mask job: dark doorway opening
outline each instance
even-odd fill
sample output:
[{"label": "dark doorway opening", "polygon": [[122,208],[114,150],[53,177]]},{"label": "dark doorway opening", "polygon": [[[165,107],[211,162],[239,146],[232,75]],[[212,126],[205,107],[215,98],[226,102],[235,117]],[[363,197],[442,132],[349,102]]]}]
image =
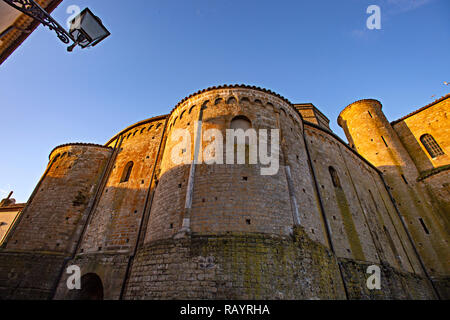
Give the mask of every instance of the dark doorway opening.
[{"label": "dark doorway opening", "polygon": [[97,274],[93,273],[88,273],[81,277],[81,290],[74,290],[73,300],[103,300],[103,287],[102,282],[100,278]]}]

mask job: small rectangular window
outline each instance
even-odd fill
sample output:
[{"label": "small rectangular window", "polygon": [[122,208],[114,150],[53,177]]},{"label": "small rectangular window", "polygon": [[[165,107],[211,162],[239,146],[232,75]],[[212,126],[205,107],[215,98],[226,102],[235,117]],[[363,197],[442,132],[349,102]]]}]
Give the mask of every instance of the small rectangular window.
[{"label": "small rectangular window", "polygon": [[388,146],[383,136],[381,136],[382,139],[386,147],[388,147]]},{"label": "small rectangular window", "polygon": [[429,231],[424,222],[422,218],[419,218],[419,220],[426,234],[429,234]]}]

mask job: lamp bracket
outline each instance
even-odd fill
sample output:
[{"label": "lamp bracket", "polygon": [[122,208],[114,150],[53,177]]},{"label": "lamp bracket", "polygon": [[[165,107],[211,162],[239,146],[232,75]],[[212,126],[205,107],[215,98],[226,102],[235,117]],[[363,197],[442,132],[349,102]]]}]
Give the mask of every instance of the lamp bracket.
[{"label": "lamp bracket", "polygon": [[37,20],[42,24],[50,29],[55,31],[59,39],[65,44],[69,44],[71,39],[74,42],[76,42],[68,32],[56,21],[52,18],[50,14],[45,11],[39,4],[32,0],[2,0],[16,9],[29,16]]}]

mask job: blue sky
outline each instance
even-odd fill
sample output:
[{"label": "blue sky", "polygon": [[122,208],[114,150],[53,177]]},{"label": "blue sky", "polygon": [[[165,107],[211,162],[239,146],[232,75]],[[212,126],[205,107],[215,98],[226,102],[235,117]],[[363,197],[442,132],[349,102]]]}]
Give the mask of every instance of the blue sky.
[{"label": "blue sky", "polygon": [[[389,120],[394,120],[448,93],[450,88],[442,83],[450,80],[450,0],[356,0],[326,1],[200,0],[121,1],[113,0],[79,1],[64,0],[52,15],[63,24],[70,15],[66,11],[70,5],[87,6],[102,19],[113,35],[95,48],[68,53],[52,31],[40,26],[0,68],[0,98],[2,148],[0,160],[0,198],[9,190],[14,190],[16,200],[25,203],[45,169],[50,151],[57,145],[70,142],[90,142],[103,144],[118,131],[135,122],[157,115],[168,113],[179,100],[196,91],[213,85],[243,83],[268,88],[284,96],[294,103],[313,102],[331,121],[332,129],[343,138],[343,131],[336,124],[337,115],[349,103],[364,98],[379,99]],[[373,4],[381,7],[381,30],[366,29],[367,7]]]}]

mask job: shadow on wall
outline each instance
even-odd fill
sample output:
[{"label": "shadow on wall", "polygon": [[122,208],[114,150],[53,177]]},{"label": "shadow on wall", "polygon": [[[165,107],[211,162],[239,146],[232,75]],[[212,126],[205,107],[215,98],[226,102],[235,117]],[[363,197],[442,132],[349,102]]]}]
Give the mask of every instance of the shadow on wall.
[{"label": "shadow on wall", "polygon": [[[148,190],[148,188],[132,188],[131,186],[139,185],[139,181],[148,177],[137,176],[139,171],[134,168],[130,172],[128,181],[107,188],[109,197],[114,201],[110,203],[112,216],[105,217],[110,221],[110,229],[106,229],[98,236],[112,242],[103,244],[96,252],[87,252],[78,257],[86,257],[91,256],[94,261],[84,269],[82,265],[82,286],[83,290],[67,295],[67,299],[75,299],[90,300],[116,297],[125,278],[126,260],[123,261],[123,266],[118,267],[117,262],[111,261],[105,262],[100,260],[106,256],[105,251],[110,251],[108,255],[115,252],[133,248],[136,240],[143,209],[135,210],[136,206],[144,207],[144,199],[136,196],[131,202],[120,202],[119,207],[114,207],[114,202],[119,192],[125,200],[130,193],[139,190]],[[61,212],[53,212],[54,204],[50,206],[44,194],[37,194],[33,201],[42,210],[34,212],[40,220],[43,216],[50,218],[43,221],[47,228],[43,230],[32,221],[33,212],[29,211],[30,219],[29,224],[41,234],[40,238],[26,232],[26,227],[22,230],[26,235],[17,234],[26,237],[26,241],[34,243],[38,240],[50,242],[49,248],[54,248],[55,239],[47,239],[48,236],[54,237],[54,230],[62,230],[61,226],[66,226],[68,232],[75,229],[74,219],[79,219],[81,214],[85,214],[85,207],[91,198],[86,195],[83,201],[77,193],[80,190],[89,190],[88,186],[79,185],[70,187],[70,192],[59,200],[64,201]],[[151,225],[144,222],[143,237],[146,233],[146,224],[148,232],[152,232],[151,227],[156,227],[164,234],[166,238],[170,238],[181,228],[187,187],[186,175],[179,174],[179,170],[189,173],[189,166],[179,166],[165,172],[160,178],[155,194],[160,193],[166,195],[170,201],[161,201],[169,205],[169,208],[161,210],[159,216],[150,216],[150,220],[156,218]],[[242,192],[236,192],[231,200],[227,198],[228,194],[217,192],[217,198],[225,198],[228,207],[232,207],[233,215],[235,219],[243,218],[240,212],[245,212],[254,205],[245,190],[251,187],[252,179],[242,180],[241,172],[237,170],[235,179],[243,186]],[[209,209],[221,205],[207,187],[206,191],[212,202],[201,199],[193,199],[197,206],[193,208],[199,212],[204,211],[209,215]],[[42,187],[46,191],[52,194],[62,194],[67,185],[57,178],[51,178]],[[256,221],[252,218],[251,222],[238,224],[243,225],[242,229],[233,231],[259,232],[263,229],[266,220]],[[42,278],[45,268],[38,270],[33,268],[34,280]],[[41,282],[28,282],[28,288],[38,288],[42,286]],[[59,282],[60,286],[65,286],[67,277],[65,274]],[[258,199],[267,199],[261,192],[262,189],[258,189]],[[211,221],[215,229],[224,227],[215,221]],[[99,272],[101,264],[106,265],[107,272]],[[153,211],[158,204],[154,202],[147,209]],[[229,226],[234,226],[243,219],[230,222]],[[100,215],[108,213],[104,209],[95,212]],[[74,208],[71,217],[66,209],[70,207]],[[264,189],[265,192],[272,194],[274,190]],[[83,210],[77,209],[81,201]],[[21,242],[13,246],[20,249]],[[27,274],[31,270],[23,270],[23,275]],[[57,281],[57,272],[52,277]],[[154,197],[150,193],[149,202]],[[48,221],[52,221],[52,225],[47,225]],[[25,249],[37,250],[37,247]],[[98,274],[104,279],[103,284]],[[194,231],[204,231],[200,228]],[[89,225],[85,231],[89,232]],[[4,286],[11,287],[11,283]],[[102,197],[106,196],[103,190]],[[225,164],[225,169],[230,170]],[[29,210],[34,210],[32,205]],[[197,212],[193,212],[194,218]],[[236,166],[240,168],[245,166]]]},{"label": "shadow on wall", "polygon": [[[402,215],[406,225],[413,239],[415,247],[417,248],[429,271],[434,276],[446,276],[449,271],[449,266],[447,262],[450,257],[447,244],[449,239],[448,228],[448,219],[447,215],[435,201],[432,194],[428,194],[426,188],[420,183],[413,183],[405,181],[404,186],[400,185],[394,185],[389,187],[391,193],[394,198],[395,203]],[[393,171],[397,167],[389,166],[379,166],[380,171]]]}]

